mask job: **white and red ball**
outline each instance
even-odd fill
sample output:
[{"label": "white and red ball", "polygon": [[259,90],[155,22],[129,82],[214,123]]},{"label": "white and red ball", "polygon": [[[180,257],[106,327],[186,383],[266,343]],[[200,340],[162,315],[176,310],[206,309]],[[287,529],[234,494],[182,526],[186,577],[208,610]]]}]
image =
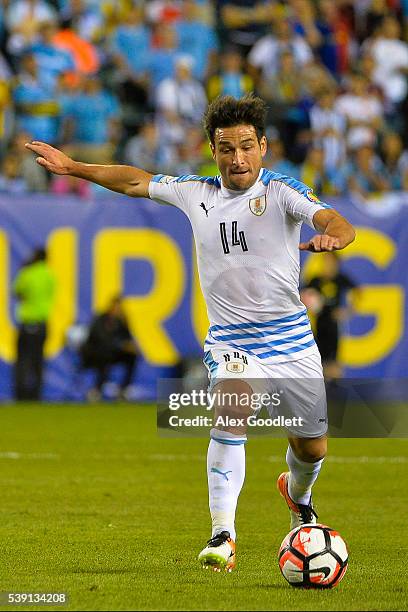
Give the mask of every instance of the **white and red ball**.
[{"label": "white and red ball", "polygon": [[284,578],[293,586],[319,589],[332,588],[339,584],[347,570],[348,562],[348,552],[345,542],[338,532],[323,524],[310,524],[295,528],[287,534],[279,549],[279,565]]}]

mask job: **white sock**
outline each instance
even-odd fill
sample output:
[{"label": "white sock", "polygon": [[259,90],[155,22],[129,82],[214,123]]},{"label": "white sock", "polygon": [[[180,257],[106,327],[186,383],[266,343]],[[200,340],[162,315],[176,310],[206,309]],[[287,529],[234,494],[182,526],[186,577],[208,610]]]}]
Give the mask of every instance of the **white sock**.
[{"label": "white sock", "polygon": [[290,473],[288,481],[288,489],[289,495],[294,502],[306,505],[310,502],[312,487],[318,476],[324,459],[322,459],[314,463],[305,462],[298,459],[289,444],[286,456],[286,460],[289,467]]},{"label": "white sock", "polygon": [[236,540],[235,521],[235,514],[239,495],[245,479],[245,448],[246,436],[237,436],[228,432],[212,429],[210,433],[211,437],[208,449],[207,460],[207,468],[209,495],[209,504],[212,522],[212,536],[223,531],[229,531],[232,539]]}]

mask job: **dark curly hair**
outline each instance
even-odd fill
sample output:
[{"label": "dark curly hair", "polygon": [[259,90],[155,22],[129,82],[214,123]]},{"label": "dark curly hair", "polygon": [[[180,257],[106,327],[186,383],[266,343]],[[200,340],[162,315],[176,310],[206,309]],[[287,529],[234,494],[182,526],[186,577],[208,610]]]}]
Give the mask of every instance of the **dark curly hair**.
[{"label": "dark curly hair", "polygon": [[215,129],[225,127],[233,127],[239,125],[252,125],[255,129],[259,141],[265,133],[266,103],[260,98],[252,94],[249,94],[239,99],[237,99],[232,96],[221,96],[215,99],[208,107],[204,115],[203,125],[211,144],[214,144]]}]

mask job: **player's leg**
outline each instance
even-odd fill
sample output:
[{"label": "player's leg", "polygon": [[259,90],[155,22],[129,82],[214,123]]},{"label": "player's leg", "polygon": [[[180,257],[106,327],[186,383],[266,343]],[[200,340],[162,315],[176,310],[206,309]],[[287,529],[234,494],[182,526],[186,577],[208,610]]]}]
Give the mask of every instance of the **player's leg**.
[{"label": "player's leg", "polygon": [[323,317],[318,317],[316,329],[316,340],[322,360],[324,376],[327,381],[335,380],[341,378],[342,374],[342,368],[337,359],[339,336],[338,321],[333,317],[332,313]]},{"label": "player's leg", "polygon": [[298,361],[282,364],[280,374],[286,377],[279,382],[284,390],[285,401],[281,409],[285,417],[296,418],[298,422],[287,428],[289,444],[286,455],[289,471],[280,475],[277,484],[279,491],[286,501],[290,511],[292,528],[302,524],[316,522],[317,516],[313,508],[312,497],[312,488],[318,477],[327,449],[327,410],[326,395],[320,357],[317,353]]},{"label": "player's leg", "polygon": [[122,378],[120,382],[120,397],[126,400],[126,390],[130,385],[132,381],[137,361],[137,355],[134,353],[120,350],[115,353],[112,359],[112,363],[117,364],[122,364],[123,366]]},{"label": "player's leg", "polygon": [[24,325],[20,325],[18,334],[17,347],[17,356],[14,368],[15,388],[15,400],[27,400],[29,393],[27,389],[27,380],[29,377],[30,361],[27,347],[29,342],[27,333]]},{"label": "player's leg", "polygon": [[319,438],[304,438],[288,437],[289,443],[286,455],[286,460],[290,471],[281,474],[278,480],[278,489],[286,501],[291,513],[291,528],[307,523],[315,523],[317,518],[312,501],[312,488],[319,475],[327,449],[327,439],[325,435]]},{"label": "player's leg", "polygon": [[[252,411],[246,399],[252,395],[252,390],[248,383],[242,380],[224,380],[215,385],[212,389],[214,396],[220,398],[214,408],[213,426],[207,456],[207,471],[209,495],[209,503],[212,525],[212,535],[206,546],[200,554],[199,559],[204,567],[211,567],[216,570],[225,569],[231,571],[235,566],[235,517],[238,499],[245,479],[245,465],[246,419]],[[246,398],[244,402],[240,400]]]},{"label": "player's leg", "polygon": [[[216,404],[207,458],[207,471],[209,491],[209,501],[212,524],[212,536],[224,530],[228,530],[235,540],[235,515],[238,498],[245,478],[245,447],[247,426],[246,421],[251,409],[247,406],[241,406],[238,398],[238,403],[228,406]],[[219,394],[221,398],[235,395],[239,398],[252,395],[252,389],[245,381],[233,380],[227,380],[217,384],[214,388],[214,393]],[[237,425],[229,424],[233,418],[237,421]],[[239,425],[240,420],[245,422]]]},{"label": "player's leg", "polygon": [[43,379],[44,357],[44,346],[46,338],[46,324],[39,324],[32,335],[31,341],[32,349],[31,347],[32,367],[32,382],[33,380],[31,396],[33,400],[41,400],[41,395]]}]

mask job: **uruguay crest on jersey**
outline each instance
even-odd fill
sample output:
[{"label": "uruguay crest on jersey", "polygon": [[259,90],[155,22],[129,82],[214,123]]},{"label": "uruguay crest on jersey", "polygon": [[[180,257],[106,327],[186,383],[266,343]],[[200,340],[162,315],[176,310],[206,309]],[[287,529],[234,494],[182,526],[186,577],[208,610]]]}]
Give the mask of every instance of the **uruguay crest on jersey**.
[{"label": "uruguay crest on jersey", "polygon": [[249,202],[249,207],[252,213],[258,216],[260,216],[265,212],[266,208],[266,195],[263,195],[258,197],[250,199]]}]

